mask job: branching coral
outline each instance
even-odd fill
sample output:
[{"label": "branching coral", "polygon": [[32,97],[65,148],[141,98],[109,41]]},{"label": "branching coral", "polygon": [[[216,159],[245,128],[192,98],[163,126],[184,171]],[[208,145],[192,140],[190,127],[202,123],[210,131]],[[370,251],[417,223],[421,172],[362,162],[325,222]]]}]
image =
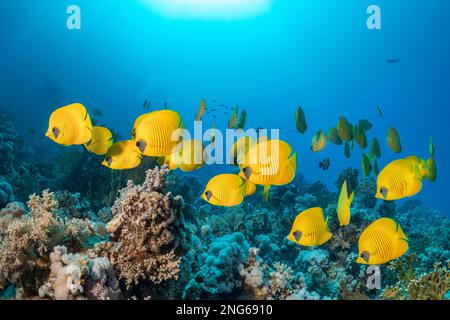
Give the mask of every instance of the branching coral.
[{"label": "branching coral", "polygon": [[382,295],[383,298],[393,300],[442,300],[446,298],[446,295],[450,289],[450,262],[447,262],[445,267],[439,262],[435,263],[433,271],[422,274],[417,277],[413,275],[409,277],[403,277],[396,285],[387,287],[383,290]]},{"label": "branching coral", "polygon": [[106,257],[98,257],[92,251],[85,254],[74,254],[68,253],[66,246],[56,246],[50,256],[50,274],[47,280],[39,289],[39,296],[42,298],[50,298],[58,300],[91,299],[98,299],[105,300],[121,298],[119,283],[116,277],[110,262]]},{"label": "branching coral", "polygon": [[141,280],[145,279],[157,284],[163,281],[178,278],[180,260],[180,256],[186,252],[189,235],[185,229],[182,211],[183,202],[181,197],[173,197],[171,193],[164,194],[165,178],[169,171],[166,167],[148,170],[143,185],[135,185],[130,180],[126,188],[122,189],[112,208],[114,218],[107,226],[107,230],[111,233],[117,243],[111,253],[111,260],[117,269],[121,278],[130,286],[137,283]]},{"label": "branching coral", "polygon": [[246,264],[240,266],[240,273],[244,280],[244,286],[252,299],[263,300],[279,299],[284,300],[288,299],[307,300],[318,299],[318,295],[309,293],[306,288],[302,273],[295,274],[291,267],[284,263],[276,262],[270,267],[258,256],[259,250],[256,248],[250,248]]},{"label": "branching coral", "polygon": [[0,288],[11,282],[21,289],[25,295],[36,293],[38,283],[45,274],[49,259],[49,254],[58,244],[67,244],[77,248],[82,247],[87,239],[94,231],[89,221],[74,219],[62,218],[58,216],[58,203],[53,193],[46,190],[39,196],[33,194],[28,202],[29,215],[22,214],[14,217],[9,222],[1,239],[0,248]]}]

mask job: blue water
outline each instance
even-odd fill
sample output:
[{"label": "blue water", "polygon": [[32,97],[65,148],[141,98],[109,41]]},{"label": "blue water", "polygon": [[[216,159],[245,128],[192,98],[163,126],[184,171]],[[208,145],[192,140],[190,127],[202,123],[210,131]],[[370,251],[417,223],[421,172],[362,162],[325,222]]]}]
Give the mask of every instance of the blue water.
[{"label": "blue water", "polygon": [[[164,17],[146,7],[140,1],[98,0],[76,0],[82,11],[82,30],[67,30],[66,25],[66,8],[75,1],[39,0],[0,1],[0,105],[15,115],[19,129],[24,133],[31,125],[41,134],[27,137],[27,142],[40,146],[42,153],[55,145],[44,137],[49,113],[58,106],[42,89],[46,80],[56,83],[61,89],[61,105],[79,101],[89,108],[101,108],[106,115],[101,121],[119,130],[127,137],[135,118],[141,113],[143,100],[149,97],[154,105],[162,106],[166,102],[183,116],[186,127],[190,128],[201,97],[231,106],[237,104],[248,111],[248,127],[281,128],[281,138],[289,142],[298,153],[299,170],[309,181],[320,180],[333,187],[338,173],[348,166],[360,167],[360,151],[355,151],[350,160],[345,159],[342,148],[331,145],[323,152],[314,154],[309,151],[311,137],[316,131],[334,126],[341,114],[354,122],[364,117],[375,123],[369,137],[376,135],[383,144],[381,167],[397,157],[388,150],[385,143],[385,130],[394,125],[400,133],[405,156],[413,154],[423,157],[428,156],[428,140],[431,135],[435,143],[439,175],[437,183],[425,182],[419,198],[432,207],[449,215],[450,207],[447,199],[450,182],[447,160],[450,156],[448,127],[450,92],[450,41],[447,28],[450,5],[448,1],[408,1],[358,0],[276,1],[268,13],[253,18],[229,21],[177,20]],[[366,28],[366,9],[371,3],[382,7],[382,30],[372,31]],[[309,127],[305,136],[295,132],[294,112],[299,104],[304,107]],[[228,169],[217,165],[198,172],[206,178]],[[332,165],[326,173],[319,169],[318,161],[330,156]],[[217,123],[219,128],[227,126],[228,116],[218,113]],[[385,116],[379,120],[376,105],[381,105]],[[385,59],[400,58],[399,64],[386,64]],[[205,115],[205,125],[212,125],[212,115]]]}]

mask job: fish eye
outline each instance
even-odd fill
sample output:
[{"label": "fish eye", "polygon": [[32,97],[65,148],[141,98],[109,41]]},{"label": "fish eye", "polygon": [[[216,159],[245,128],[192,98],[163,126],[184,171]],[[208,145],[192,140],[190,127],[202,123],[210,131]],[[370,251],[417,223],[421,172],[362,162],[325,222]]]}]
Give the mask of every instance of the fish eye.
[{"label": "fish eye", "polygon": [[302,232],[298,230],[294,232],[293,235],[296,241],[299,241],[302,236]]},{"label": "fish eye", "polygon": [[55,139],[57,139],[60,133],[60,130],[56,127],[55,126],[52,130],[52,134],[54,135]]},{"label": "fish eye", "polygon": [[365,251],[361,253],[360,257],[367,263],[369,262],[370,257],[370,253],[366,251]]},{"label": "fish eye", "polygon": [[105,159],[108,166],[112,166],[111,165],[113,161],[112,157],[108,157]]},{"label": "fish eye", "polygon": [[387,198],[388,193],[388,189],[384,187],[383,187],[379,189],[380,194],[384,197],[382,198]]},{"label": "fish eye", "polygon": [[143,140],[139,140],[136,144],[136,145],[142,154],[145,150],[147,145],[145,141]]},{"label": "fish eye", "polygon": [[206,199],[209,201],[210,200],[212,196],[212,192],[210,191],[206,191],[205,194]]},{"label": "fish eye", "polygon": [[251,168],[249,167],[245,167],[243,170],[244,175],[247,180],[249,179],[252,172]]}]

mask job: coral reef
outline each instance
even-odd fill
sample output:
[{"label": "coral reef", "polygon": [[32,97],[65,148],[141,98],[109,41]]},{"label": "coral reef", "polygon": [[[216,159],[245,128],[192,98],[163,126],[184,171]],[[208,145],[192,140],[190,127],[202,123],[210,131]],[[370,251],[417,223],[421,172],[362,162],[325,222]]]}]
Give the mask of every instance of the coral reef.
[{"label": "coral reef", "polygon": [[126,188],[122,189],[112,208],[114,219],[105,226],[117,243],[111,253],[111,260],[118,270],[121,278],[125,279],[127,285],[137,284],[142,279],[146,279],[156,284],[169,279],[178,279],[180,257],[186,250],[185,243],[188,239],[189,235],[184,227],[182,212],[183,202],[181,197],[173,197],[171,193],[162,194],[165,183],[164,177],[170,171],[166,168],[157,169],[147,171],[145,182],[141,185],[135,185],[130,180]]},{"label": "coral reef", "polygon": [[[0,299],[242,299],[449,299],[450,219],[422,204],[419,200],[392,202],[375,200],[376,182],[372,177],[361,178],[358,169],[348,168],[340,173],[332,191],[321,180],[310,183],[299,174],[291,184],[272,188],[269,203],[262,202],[261,188],[240,206],[229,208],[211,206],[199,198],[204,186],[199,177],[155,167],[155,158],[146,158],[139,169],[115,173],[99,165],[97,157],[80,148],[49,149],[52,158],[39,156],[35,149],[28,149],[11,121],[0,112]],[[367,225],[380,217],[393,217],[409,237],[410,250],[406,255],[378,268],[381,275],[381,287],[371,288],[367,285],[370,268],[356,264],[358,237]],[[286,239],[295,218],[301,211],[314,206],[322,207],[333,237],[321,247],[311,248],[300,247]],[[355,196],[351,209],[351,224],[344,227],[339,226],[336,213],[338,196],[344,179]]]},{"label": "coral reef", "polygon": [[197,259],[198,269],[188,284],[183,295],[184,298],[191,299],[229,297],[236,289],[240,288],[241,282],[238,266],[245,261],[249,247],[244,235],[241,233],[237,232],[222,237],[214,238],[207,248],[206,252],[200,254]]},{"label": "coral reef", "polygon": [[36,290],[35,282],[40,280],[38,276],[39,270],[45,268],[48,261],[48,255],[56,245],[67,244],[75,248],[83,247],[89,236],[93,235],[94,231],[90,222],[74,218],[62,218],[58,215],[59,205],[53,193],[45,190],[41,196],[35,195],[30,196],[28,203],[29,213],[26,214],[20,205],[15,204],[8,206],[6,212],[10,211],[10,218],[8,223],[1,226],[3,230],[0,245],[0,288],[12,283],[26,295],[31,294]]}]

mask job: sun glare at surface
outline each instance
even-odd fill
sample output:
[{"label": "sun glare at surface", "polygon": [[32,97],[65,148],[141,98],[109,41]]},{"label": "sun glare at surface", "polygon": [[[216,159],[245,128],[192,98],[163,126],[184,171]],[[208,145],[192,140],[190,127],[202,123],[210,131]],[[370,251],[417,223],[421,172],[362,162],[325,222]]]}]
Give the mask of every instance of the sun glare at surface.
[{"label": "sun glare at surface", "polygon": [[140,0],[146,5],[156,12],[170,18],[185,19],[214,20],[225,20],[240,19],[252,17],[268,12],[270,9],[274,0]]}]

